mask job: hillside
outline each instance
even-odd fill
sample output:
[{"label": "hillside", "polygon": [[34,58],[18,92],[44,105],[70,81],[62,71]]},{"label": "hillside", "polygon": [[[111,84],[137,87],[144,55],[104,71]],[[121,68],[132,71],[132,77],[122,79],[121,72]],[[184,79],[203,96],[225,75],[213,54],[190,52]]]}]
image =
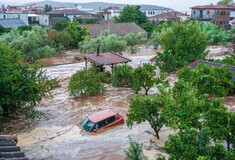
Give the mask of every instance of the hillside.
[{"label": "hillside", "polygon": [[[88,9],[92,8],[97,11],[99,11],[101,9],[111,6],[116,6],[122,8],[126,6],[127,4],[108,3],[102,2],[97,2],[81,3],[65,2],[59,2],[51,1],[45,0],[47,1],[43,1],[28,3],[22,5],[27,5],[36,3],[37,6],[45,6],[45,4],[52,5],[54,7],[66,7],[70,8],[75,6],[76,3],[78,6],[82,6],[82,8],[90,8]],[[153,8],[151,7],[153,7],[161,9],[162,8],[166,8],[166,7],[150,5],[146,5],[142,4],[144,5],[139,5],[146,8],[149,7]]]}]

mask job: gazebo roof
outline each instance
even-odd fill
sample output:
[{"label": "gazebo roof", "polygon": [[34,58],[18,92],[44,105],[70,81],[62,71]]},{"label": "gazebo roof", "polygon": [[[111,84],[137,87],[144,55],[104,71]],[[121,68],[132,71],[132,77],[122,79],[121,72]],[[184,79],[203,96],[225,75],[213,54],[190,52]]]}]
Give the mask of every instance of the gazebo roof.
[{"label": "gazebo roof", "polygon": [[84,55],[84,58],[98,65],[112,65],[120,63],[127,63],[131,61],[133,61],[129,59],[116,53],[111,51],[112,52],[102,53],[98,55],[96,54],[88,54]]}]

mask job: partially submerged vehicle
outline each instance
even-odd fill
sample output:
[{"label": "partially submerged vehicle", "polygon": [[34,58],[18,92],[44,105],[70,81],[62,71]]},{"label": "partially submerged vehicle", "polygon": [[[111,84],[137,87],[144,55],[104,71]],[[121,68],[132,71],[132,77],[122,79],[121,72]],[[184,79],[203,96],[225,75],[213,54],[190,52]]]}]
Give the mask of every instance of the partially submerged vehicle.
[{"label": "partially submerged vehicle", "polygon": [[111,109],[106,109],[108,110],[104,110],[91,115],[85,118],[81,124],[82,127],[88,132],[92,132],[92,131],[96,132],[98,130],[102,129],[116,125],[124,123],[124,118],[121,116],[115,111]]}]

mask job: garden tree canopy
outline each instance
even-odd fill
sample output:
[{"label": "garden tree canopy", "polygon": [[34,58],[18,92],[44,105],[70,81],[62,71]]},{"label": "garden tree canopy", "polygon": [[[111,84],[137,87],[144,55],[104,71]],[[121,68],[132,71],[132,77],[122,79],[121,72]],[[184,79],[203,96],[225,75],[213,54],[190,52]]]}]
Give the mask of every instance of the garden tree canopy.
[{"label": "garden tree canopy", "polygon": [[33,25],[32,30],[20,31],[16,28],[14,28],[8,33],[0,37],[0,41],[5,43],[9,45],[9,46],[18,50],[22,51],[24,59],[29,63],[33,63],[37,60],[41,58],[49,57],[55,54],[57,49],[53,48],[53,44],[50,43],[47,38],[47,34],[46,30],[39,26],[34,26]]},{"label": "garden tree canopy", "polygon": [[233,0],[222,0],[220,1],[216,4],[222,5],[229,4],[233,3]]},{"label": "garden tree canopy", "polygon": [[45,4],[44,12],[46,13],[50,11],[52,11],[52,6],[47,4]]},{"label": "garden tree canopy", "polygon": [[[157,80],[156,75],[156,70],[155,72],[156,67],[150,64],[144,63],[142,67],[140,66],[136,68],[133,72],[132,78],[133,76],[132,85],[132,90],[134,90],[137,94],[141,89],[142,86],[145,90],[145,95],[147,95],[150,88],[152,88]],[[165,77],[161,79],[161,80],[165,79]],[[161,82],[163,82],[162,80]]]},{"label": "garden tree canopy", "polygon": [[124,51],[126,46],[126,44],[125,40],[122,39],[122,37],[120,37],[115,34],[110,34],[110,31],[107,30],[103,32],[96,38],[92,38],[88,36],[86,38],[83,42],[79,43],[79,47],[82,53],[92,53],[92,54],[96,52],[98,44],[100,47],[100,52],[103,53],[112,51],[117,52],[120,54],[122,54],[122,51]]},{"label": "garden tree canopy", "polygon": [[172,102],[164,108],[162,115],[167,119],[166,124],[166,126],[170,127],[173,129],[180,129],[180,131],[192,128],[201,129],[203,124],[201,119],[205,117],[205,113],[206,113],[211,109],[215,108],[219,109],[223,108],[223,107],[221,103],[222,99],[219,98],[210,100],[207,95],[202,95],[201,97],[197,90],[191,83],[180,80],[179,81],[175,83],[173,90],[169,90],[171,96],[172,95],[170,100],[167,101]]},{"label": "garden tree canopy", "polygon": [[157,94],[153,96],[146,96],[138,95],[135,97],[131,98],[131,99],[127,116],[128,118],[126,122],[127,122],[127,126],[131,126],[130,127],[135,123],[139,124],[143,122],[148,121],[154,130],[156,134],[158,139],[160,138],[159,136],[159,132],[161,129],[165,122],[165,120],[163,116],[161,116],[161,111],[163,108],[165,104],[165,100],[163,95],[161,94]]},{"label": "garden tree canopy", "polygon": [[197,21],[194,21],[193,24],[197,25],[197,26],[201,32],[205,33],[207,37],[208,44],[221,45],[223,45],[227,43],[228,39],[230,39],[230,34],[225,30],[221,28],[215,24],[211,23],[205,23]]},{"label": "garden tree canopy", "polygon": [[207,113],[205,117],[206,119],[206,124],[210,129],[212,133],[213,134],[211,134],[215,141],[217,139],[224,141],[224,139],[227,143],[227,149],[230,150],[230,145],[232,142],[234,146],[235,144],[235,113],[233,112],[228,112],[226,108],[222,108],[224,109],[212,109]]},{"label": "garden tree canopy", "polygon": [[98,93],[104,92],[106,91],[104,85],[102,84],[101,77],[99,74],[95,74],[91,71],[84,69],[79,71],[78,71],[74,74],[73,74],[69,83],[68,90],[69,88],[70,95],[75,96],[86,96]]},{"label": "garden tree canopy", "polygon": [[128,6],[124,7],[122,11],[121,11],[119,16],[114,18],[114,22],[133,22],[137,24],[137,25],[141,24],[149,22],[148,21],[148,19],[145,13],[141,11],[140,10],[140,6],[136,5],[138,6],[132,5],[126,5]]},{"label": "garden tree canopy", "polygon": [[206,55],[205,51],[207,43],[206,36],[205,34],[200,32],[200,31],[195,24],[189,23],[182,23],[174,22],[171,28],[169,28],[161,35],[160,39],[160,43],[161,43],[164,50],[164,52],[162,53],[158,53],[158,55],[156,59],[156,62],[158,66],[161,70],[162,71],[170,72],[180,68],[194,61],[199,59],[203,59]]},{"label": "garden tree canopy", "polygon": [[178,134],[174,135],[170,135],[163,148],[170,156],[169,160],[181,159],[194,160],[228,160],[233,159],[235,158],[235,154],[224,149],[222,143],[218,142],[215,143],[215,145],[210,144],[210,131],[208,127],[206,127],[198,131],[197,129],[187,129],[183,132],[179,132]]},{"label": "garden tree canopy", "polygon": [[130,86],[132,85],[133,69],[130,65],[118,65],[114,67],[113,81],[113,85],[116,86]]},{"label": "garden tree canopy", "polygon": [[178,75],[179,79],[187,82],[191,82],[193,85],[197,87],[199,93],[202,94],[211,94],[219,96],[226,96],[228,93],[233,91],[235,87],[235,84],[231,82],[233,76],[230,68],[226,66],[225,65],[219,68],[214,66],[211,66],[198,63],[197,68],[193,69],[189,66],[182,69],[177,72],[177,77]]},{"label": "garden tree canopy", "polygon": [[139,34],[130,33],[125,36],[124,39],[126,41],[127,45],[128,47],[129,45],[128,50],[132,53],[136,53],[138,49],[138,46],[136,45],[143,43],[144,43],[148,40],[144,37],[144,33],[142,32],[137,33]]},{"label": "garden tree canopy", "polygon": [[66,29],[67,28],[69,23],[68,22],[67,20],[60,20],[62,21],[58,22],[52,26],[52,29],[54,29],[58,31],[62,31]]},{"label": "garden tree canopy", "polygon": [[34,106],[41,101],[42,97],[49,95],[51,95],[51,90],[56,87],[57,87],[59,82],[55,79],[49,79],[44,73],[38,66],[31,66],[23,64],[21,57],[20,52],[10,48],[6,44],[0,43],[0,76],[1,74],[0,81],[0,105],[5,115],[9,115],[9,111],[15,112],[20,110],[28,118],[33,118],[41,116],[41,112],[35,111]]},{"label": "garden tree canopy", "polygon": [[79,22],[77,21],[71,21],[73,22],[69,22],[69,24],[65,31],[68,32],[72,39],[70,41],[70,45],[75,46],[77,46],[79,42],[83,41],[88,34],[89,34],[89,30],[85,27],[81,27],[79,26]]}]

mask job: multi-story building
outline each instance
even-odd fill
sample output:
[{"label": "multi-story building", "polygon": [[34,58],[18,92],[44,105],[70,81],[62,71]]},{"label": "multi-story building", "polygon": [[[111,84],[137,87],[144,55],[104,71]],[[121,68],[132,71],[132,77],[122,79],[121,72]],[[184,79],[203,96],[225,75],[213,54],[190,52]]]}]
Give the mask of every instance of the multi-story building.
[{"label": "multi-story building", "polygon": [[157,6],[145,5],[141,5],[140,11],[141,10],[143,12],[145,12],[147,17],[150,17],[164,13],[170,12],[174,10],[169,8]]},{"label": "multi-story building", "polygon": [[109,6],[111,7],[105,8],[103,9],[102,12],[107,13],[109,12],[110,14],[110,18],[117,17],[119,16],[121,11],[123,10],[118,7],[114,6]]},{"label": "multi-story building", "polygon": [[213,23],[221,27],[223,27],[229,24],[230,23],[230,19],[231,13],[233,13],[235,10],[235,6],[233,5],[215,5],[211,4],[209,5],[201,6],[197,6],[190,8],[192,9],[191,14],[191,20],[198,20],[200,21]]}]

